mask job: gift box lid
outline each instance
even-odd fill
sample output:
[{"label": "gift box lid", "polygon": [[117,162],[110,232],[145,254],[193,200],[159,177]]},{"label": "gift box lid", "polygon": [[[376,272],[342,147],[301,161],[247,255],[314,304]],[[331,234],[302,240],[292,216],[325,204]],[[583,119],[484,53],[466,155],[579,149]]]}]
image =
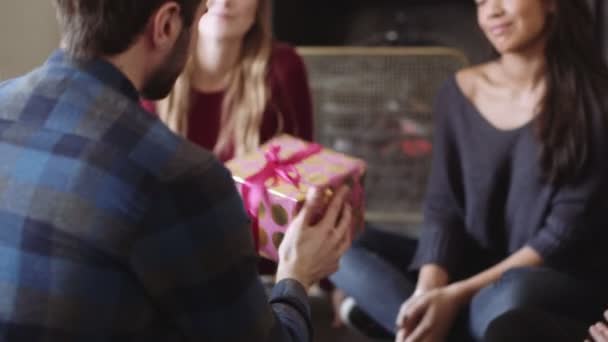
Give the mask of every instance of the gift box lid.
[{"label": "gift box lid", "polygon": [[[298,171],[300,179],[300,186],[298,187],[278,177],[273,177],[265,181],[266,188],[273,195],[298,201],[303,199],[308,188],[312,186],[322,186],[331,184],[349,174],[361,175],[365,172],[366,164],[363,160],[345,155],[326,148],[322,148],[317,152],[291,165]],[[266,154],[274,148],[279,160],[286,160],[300,152],[310,148],[313,144],[286,134],[283,134],[272,139],[254,152],[232,160],[226,163],[227,168],[231,171],[235,181],[243,184],[267,165],[268,161]]]}]

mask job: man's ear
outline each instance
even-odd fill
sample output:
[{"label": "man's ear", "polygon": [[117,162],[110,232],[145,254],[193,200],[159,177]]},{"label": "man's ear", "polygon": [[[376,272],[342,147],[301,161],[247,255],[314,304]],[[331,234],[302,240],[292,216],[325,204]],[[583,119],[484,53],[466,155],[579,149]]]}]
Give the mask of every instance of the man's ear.
[{"label": "man's ear", "polygon": [[151,17],[148,24],[148,36],[153,47],[164,50],[171,49],[180,35],[183,28],[183,21],[181,15],[181,8],[176,2],[170,1],[162,5]]}]

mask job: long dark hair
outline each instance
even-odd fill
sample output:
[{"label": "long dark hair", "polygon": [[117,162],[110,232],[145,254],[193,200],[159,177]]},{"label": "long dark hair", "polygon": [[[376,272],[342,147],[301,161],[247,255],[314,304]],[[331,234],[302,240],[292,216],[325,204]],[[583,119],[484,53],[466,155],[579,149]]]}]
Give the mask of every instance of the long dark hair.
[{"label": "long dark hair", "polygon": [[593,17],[586,0],[555,0],[556,11],[550,15],[546,48],[547,72],[547,91],[542,103],[541,111],[536,122],[536,131],[540,146],[540,164],[544,177],[548,182],[561,184],[575,182],[585,170],[592,156],[594,125],[598,123],[596,119],[598,109],[604,125],[607,106],[603,96],[608,88],[608,69],[594,32]]}]

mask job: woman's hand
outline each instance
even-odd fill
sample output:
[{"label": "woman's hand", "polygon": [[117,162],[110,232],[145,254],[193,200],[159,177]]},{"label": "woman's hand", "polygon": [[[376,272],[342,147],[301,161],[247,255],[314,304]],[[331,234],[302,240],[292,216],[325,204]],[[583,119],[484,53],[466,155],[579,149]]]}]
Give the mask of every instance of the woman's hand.
[{"label": "woman's hand", "polygon": [[460,309],[464,305],[468,299],[467,294],[458,287],[453,285],[443,287],[414,295],[403,304],[400,310],[397,320],[398,332],[396,342],[417,342],[422,341],[434,342],[443,341],[447,336],[454,320]]},{"label": "woman's hand", "polygon": [[[604,314],[604,316],[606,321],[597,323],[589,328],[589,332],[594,342],[608,342],[608,326],[606,322],[608,322],[608,312],[607,310]],[[585,341],[589,341],[591,340],[587,340]]]}]

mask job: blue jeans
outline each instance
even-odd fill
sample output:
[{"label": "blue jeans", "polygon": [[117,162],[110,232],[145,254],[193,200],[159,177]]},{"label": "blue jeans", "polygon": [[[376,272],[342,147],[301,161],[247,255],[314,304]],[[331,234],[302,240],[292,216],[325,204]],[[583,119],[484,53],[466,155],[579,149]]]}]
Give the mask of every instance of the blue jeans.
[{"label": "blue jeans", "polygon": [[[584,341],[589,334],[588,329],[592,323],[575,320],[541,310],[532,308],[521,308],[519,309],[510,310],[492,321],[485,333],[484,342],[535,342],[542,341],[561,342]],[[596,321],[602,321],[599,317]]]},{"label": "blue jeans", "polygon": [[[499,281],[484,288],[475,296],[468,307],[463,308],[454,325],[451,341],[482,340],[488,326],[496,318],[511,310],[528,307],[532,307],[578,319],[588,320],[598,319],[605,308],[606,302],[599,290],[592,286],[548,268],[517,268],[506,272]],[[418,274],[406,271],[416,249],[416,242],[408,238],[380,231],[370,227],[354,242],[353,246],[342,258],[339,271],[331,277],[332,282],[355,300],[360,308],[389,332],[396,333],[395,322],[400,306],[414,291]],[[476,259],[478,270],[468,275],[470,276],[486,267],[480,268],[483,263]]]}]

